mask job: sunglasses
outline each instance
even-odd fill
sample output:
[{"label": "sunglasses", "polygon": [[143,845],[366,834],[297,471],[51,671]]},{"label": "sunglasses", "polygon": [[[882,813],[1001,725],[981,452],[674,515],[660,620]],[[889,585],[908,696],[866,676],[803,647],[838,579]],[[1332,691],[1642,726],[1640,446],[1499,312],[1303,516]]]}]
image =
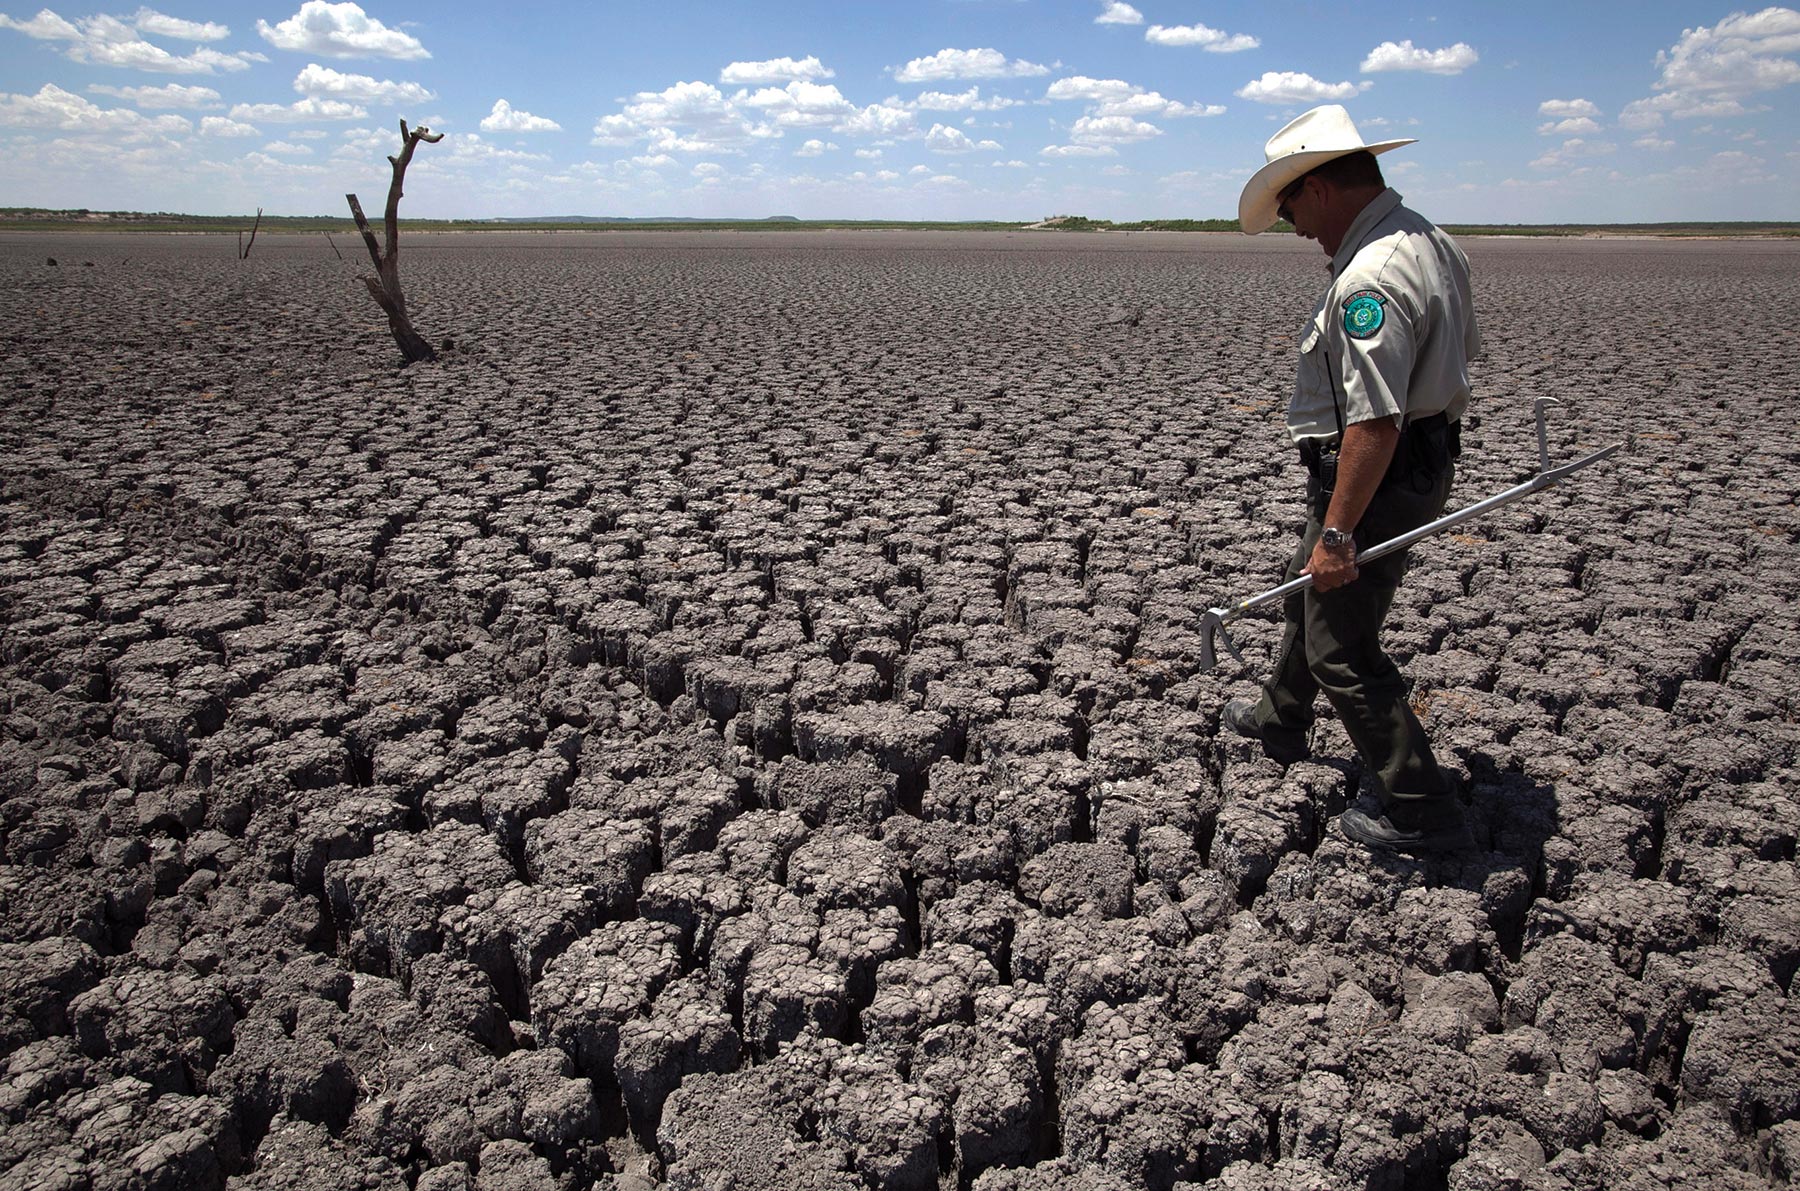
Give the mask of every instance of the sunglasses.
[{"label": "sunglasses", "polygon": [[1290,223],[1292,219],[1288,209],[1289,205],[1302,189],[1306,180],[1311,175],[1303,175],[1278,193],[1278,202],[1277,213],[1278,217]]}]

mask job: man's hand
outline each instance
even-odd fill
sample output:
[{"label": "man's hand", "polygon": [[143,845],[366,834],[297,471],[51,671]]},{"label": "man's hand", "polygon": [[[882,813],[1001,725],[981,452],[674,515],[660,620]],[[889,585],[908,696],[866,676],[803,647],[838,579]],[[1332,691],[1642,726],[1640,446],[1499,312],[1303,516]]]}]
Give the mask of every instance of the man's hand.
[{"label": "man's hand", "polygon": [[1356,548],[1353,542],[1335,548],[1326,546],[1322,541],[1316,544],[1304,572],[1313,576],[1315,589],[1321,592],[1329,591],[1349,583],[1358,577],[1359,571],[1355,564]]},{"label": "man's hand", "polygon": [[[1391,418],[1379,418],[1348,425],[1341,440],[1335,489],[1323,523],[1348,531],[1357,526],[1388,468],[1399,438],[1399,430]],[[1334,549],[1321,543],[1315,546],[1305,571],[1313,576],[1315,589],[1323,593],[1349,583],[1359,576],[1355,562],[1356,548],[1353,542]]]}]

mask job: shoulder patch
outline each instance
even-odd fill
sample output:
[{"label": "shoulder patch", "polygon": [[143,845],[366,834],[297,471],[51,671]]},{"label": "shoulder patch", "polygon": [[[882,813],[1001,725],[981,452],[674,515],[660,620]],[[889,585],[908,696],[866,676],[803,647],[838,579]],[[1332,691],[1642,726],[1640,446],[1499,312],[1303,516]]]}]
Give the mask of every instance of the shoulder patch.
[{"label": "shoulder patch", "polygon": [[1373,337],[1381,328],[1385,320],[1384,308],[1388,299],[1372,290],[1360,290],[1343,301],[1343,322],[1346,333],[1356,339],[1367,339]]}]

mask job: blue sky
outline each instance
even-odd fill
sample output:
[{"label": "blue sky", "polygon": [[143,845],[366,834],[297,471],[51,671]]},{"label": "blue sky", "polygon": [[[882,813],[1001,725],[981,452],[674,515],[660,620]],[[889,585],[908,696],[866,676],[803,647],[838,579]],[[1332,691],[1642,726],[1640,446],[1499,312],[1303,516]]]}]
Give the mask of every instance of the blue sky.
[{"label": "blue sky", "polygon": [[1800,219],[1800,10],[1656,1],[1489,4],[1197,3],[1187,0],[943,0],[854,3],[414,4],[284,0],[264,6],[159,0],[155,8],[57,6],[0,8],[0,206],[342,215],[346,190],[379,207],[402,117],[448,134],[416,157],[403,211],[414,216],[566,215],[1026,219],[1067,212],[1114,219],[1229,216],[1271,133],[1317,102],[1344,102],[1368,140],[1417,136],[1419,143],[1383,157],[1390,180],[1415,206],[1444,221],[1519,222]]}]

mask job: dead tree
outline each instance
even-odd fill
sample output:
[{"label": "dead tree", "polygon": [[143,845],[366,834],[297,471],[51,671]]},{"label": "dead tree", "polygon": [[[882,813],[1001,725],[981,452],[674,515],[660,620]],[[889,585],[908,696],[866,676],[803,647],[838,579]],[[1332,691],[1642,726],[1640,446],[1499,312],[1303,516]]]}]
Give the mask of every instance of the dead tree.
[{"label": "dead tree", "polygon": [[263,212],[263,208],[258,208],[255,222],[251,231],[249,244],[247,246],[243,241],[243,232],[239,230],[239,260],[247,259],[254,244],[254,240],[260,227],[260,220]]},{"label": "dead tree", "polygon": [[385,249],[377,241],[353,192],[345,196],[377,271],[377,276],[362,278],[373,297],[387,315],[391,331],[407,363],[435,360],[436,353],[427,341],[414,330],[407,313],[398,271],[399,253],[397,215],[405,171],[419,142],[438,143],[445,134],[433,134],[424,126],[410,130],[404,119],[400,124],[404,147],[398,157],[389,156],[393,172],[385,210]]}]

